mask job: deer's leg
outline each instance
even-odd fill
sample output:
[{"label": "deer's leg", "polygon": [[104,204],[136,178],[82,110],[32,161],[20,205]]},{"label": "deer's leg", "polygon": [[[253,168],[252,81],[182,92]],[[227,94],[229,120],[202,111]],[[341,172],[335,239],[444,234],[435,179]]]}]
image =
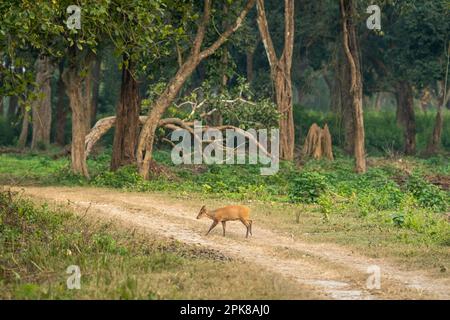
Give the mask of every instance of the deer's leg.
[{"label": "deer's leg", "polygon": [[226,226],[226,222],[224,221],[222,221],[223,232],[223,236],[225,236]]},{"label": "deer's leg", "polygon": [[218,222],[219,221],[213,221],[213,222],[208,231],[206,234],[207,236],[213,228],[217,226]]},{"label": "deer's leg", "polygon": [[248,238],[249,232],[250,223],[247,221],[243,219],[239,220],[246,226],[247,230],[246,234],[246,238]]}]

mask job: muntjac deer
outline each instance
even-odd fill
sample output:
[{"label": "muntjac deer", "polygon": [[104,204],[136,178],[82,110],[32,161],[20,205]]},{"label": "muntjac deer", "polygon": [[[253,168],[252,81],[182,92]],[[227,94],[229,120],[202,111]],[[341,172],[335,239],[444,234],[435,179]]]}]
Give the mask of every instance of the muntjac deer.
[{"label": "muntjac deer", "polygon": [[197,219],[204,217],[208,217],[214,221],[206,234],[207,236],[215,226],[216,227],[219,222],[221,222],[223,227],[223,236],[225,236],[226,224],[227,221],[234,221],[239,220],[245,225],[247,229],[246,237],[247,239],[249,234],[252,235],[252,222],[249,218],[250,209],[246,207],[242,206],[226,206],[226,207],[210,211],[207,210],[203,205],[197,217]]}]

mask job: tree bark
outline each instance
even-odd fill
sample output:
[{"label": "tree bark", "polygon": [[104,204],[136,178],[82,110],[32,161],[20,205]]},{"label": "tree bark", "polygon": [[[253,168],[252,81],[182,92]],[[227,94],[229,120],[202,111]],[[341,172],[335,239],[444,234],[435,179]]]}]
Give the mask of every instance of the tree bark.
[{"label": "tree bark", "polygon": [[202,60],[213,54],[229,37],[233,33],[240,27],[247,14],[253,6],[256,0],[248,0],[244,8],[233,25],[228,28],[211,46],[201,51],[201,47],[206,33],[206,28],[209,23],[211,11],[211,0],[204,0],[204,12],[194,40],[190,56],[179,69],[176,74],[171,80],[163,92],[157,99],[151,108],[146,122],[143,126],[139,137],[139,141],[136,154],[139,171],[143,178],[148,179],[149,177],[150,164],[152,156],[155,133],[159,121],[163,114],[173,101],[181,89],[185,82]]},{"label": "tree bark", "polygon": [[64,70],[63,77],[66,89],[66,92],[69,98],[71,111],[72,111],[72,132],[71,155],[71,162],[72,170],[75,174],[79,174],[85,177],[89,177],[89,175],[86,160],[85,149],[86,123],[89,122],[89,116],[84,105],[83,92],[83,79],[79,73],[79,69],[74,61],[74,57],[72,55],[69,59],[69,66]]},{"label": "tree bark", "polygon": [[353,143],[355,162],[355,171],[358,173],[362,173],[366,172],[365,145],[365,137],[362,102],[363,100],[362,79],[359,52],[359,45],[356,34],[356,27],[353,19],[355,16],[355,4],[354,0],[340,0],[340,8],[342,19],[342,24],[343,46],[346,57],[346,61],[350,69],[350,86],[349,95],[351,98],[351,110],[353,121]]},{"label": "tree bark", "polygon": [[443,92],[439,100],[439,103],[435,120],[435,124],[434,126],[432,135],[428,143],[426,151],[426,155],[433,155],[437,154],[441,145],[443,127],[444,123],[443,115],[442,115],[444,107],[448,102],[450,97],[450,90],[446,91],[447,84],[442,86]]},{"label": "tree bark", "polygon": [[29,127],[29,109],[28,111],[24,105],[23,107],[23,115],[21,132],[19,137],[18,144],[17,142],[18,147],[22,149],[25,148],[27,142]]},{"label": "tree bark", "polygon": [[85,135],[86,133],[87,135],[91,128],[92,111],[93,97],[92,95],[93,91],[92,83],[93,75],[93,69],[94,61],[89,61],[87,69],[87,73],[84,79],[84,83],[83,90],[84,88],[83,101],[83,107],[87,116],[87,120],[85,122]]},{"label": "tree bark", "polygon": [[57,85],[58,89],[57,93],[56,116],[56,123],[55,142],[61,146],[65,146],[65,132],[67,121],[67,115],[68,109],[65,102],[65,87],[62,75],[64,71],[64,61],[61,61],[59,67],[59,76]]},{"label": "tree bark", "polygon": [[136,154],[135,154],[138,136],[139,124],[140,101],[139,100],[139,87],[138,83],[132,74],[133,64],[130,60],[126,63],[126,58],[124,55],[124,62],[122,68],[122,78],[120,100],[116,109],[116,123],[113,147],[113,152],[111,162],[111,170],[114,171],[123,166],[136,163]]},{"label": "tree bark", "polygon": [[50,144],[50,138],[52,114],[51,101],[51,85],[50,81],[53,72],[53,68],[49,57],[43,56],[39,56],[36,62],[36,85],[35,92],[37,99],[32,102],[32,124],[33,130],[31,148],[35,149],[41,145],[46,146]]},{"label": "tree bark", "polygon": [[284,48],[280,59],[278,59],[270,34],[264,6],[264,0],[257,0],[257,23],[269,62],[271,71],[271,75],[275,90],[275,99],[281,118],[279,122],[280,136],[280,158],[287,160],[294,160],[295,135],[293,115],[292,82],[291,76],[293,48],[294,42],[294,0],[285,0],[285,20],[284,43]]},{"label": "tree bark", "polygon": [[396,91],[397,109],[397,120],[398,124],[404,128],[404,153],[407,155],[414,155],[416,151],[416,127],[414,105],[412,85],[407,81],[400,81],[397,85]]},{"label": "tree bark", "polygon": [[93,65],[92,76],[92,93],[91,114],[91,125],[95,123],[98,109],[99,94],[101,70],[101,56],[97,55]]}]

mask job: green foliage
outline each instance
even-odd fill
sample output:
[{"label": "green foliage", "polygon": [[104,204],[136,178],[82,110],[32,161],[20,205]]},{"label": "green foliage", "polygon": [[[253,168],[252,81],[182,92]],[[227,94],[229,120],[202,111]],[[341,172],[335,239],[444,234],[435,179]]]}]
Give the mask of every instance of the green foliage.
[{"label": "green foliage", "polygon": [[400,227],[402,227],[403,226],[405,222],[405,218],[404,214],[400,213],[395,213],[397,214],[392,214],[392,220],[395,226]]},{"label": "green foliage", "polygon": [[394,2],[383,9],[383,15],[386,19],[383,26],[386,37],[378,37],[379,42],[375,42],[377,49],[384,56],[384,60],[390,71],[388,77],[392,80],[407,80],[421,88],[438,80],[444,79],[445,69],[442,57],[445,55],[450,27],[448,11],[444,6],[445,1],[437,0],[422,2],[407,0],[400,3]]},{"label": "green foliage", "polygon": [[224,89],[219,93],[214,93],[218,89],[213,87],[209,81],[205,81],[202,85],[202,87],[195,90],[188,96],[183,99],[185,104],[197,106],[196,112],[191,116],[201,121],[200,113],[216,110],[222,116],[224,124],[232,125],[244,129],[251,129],[270,128],[277,127],[280,115],[275,104],[269,99],[255,99],[249,85],[242,77],[237,80],[237,85],[230,88]]},{"label": "green foliage", "polygon": [[[154,191],[162,191],[184,196],[195,194],[205,197],[209,197],[239,201],[263,201],[269,203],[288,203],[303,204],[306,211],[312,208],[322,213],[324,223],[330,223],[338,216],[355,215],[361,223],[375,223],[381,228],[395,227],[400,230],[417,233],[423,241],[430,241],[436,243],[445,243],[449,226],[441,212],[446,212],[448,205],[448,193],[429,183],[424,177],[437,174],[448,175],[450,169],[447,158],[442,157],[420,160],[409,158],[399,161],[376,158],[366,174],[360,175],[353,172],[353,161],[348,158],[339,158],[334,161],[309,161],[300,169],[291,163],[281,162],[279,174],[272,176],[261,176],[258,166],[241,165],[175,166],[171,163],[170,152],[157,151],[154,158],[160,166],[164,167],[169,176],[152,177],[149,181],[142,180],[133,166],[124,167],[113,173],[109,172],[110,156],[100,155],[88,162],[92,177],[91,181],[70,174],[69,160],[63,159],[56,161],[50,157],[37,154],[25,156],[0,155],[0,181],[33,181],[46,184],[67,185],[91,185],[143,192]],[[106,238],[98,238],[97,244],[118,254],[122,252],[121,246]],[[396,182],[398,177],[404,175],[403,166],[414,168],[416,173],[400,184]],[[413,241],[406,238],[401,241]]]},{"label": "green foliage", "polygon": [[419,204],[423,207],[432,209],[436,211],[444,211],[448,209],[449,203],[448,204],[449,196],[436,186],[431,184],[426,181],[421,177],[413,173],[408,179],[406,186],[407,190],[416,198]]},{"label": "green foliage", "polygon": [[317,203],[320,197],[327,189],[327,184],[326,177],[319,173],[315,172],[303,172],[298,175],[294,177],[289,193],[289,198],[291,202],[296,203]]},{"label": "green foliage", "polygon": [[4,146],[11,145],[15,139],[15,137],[17,133],[15,129],[11,124],[11,121],[5,117],[4,118],[1,114],[0,117],[0,146]]},{"label": "green foliage", "polygon": [[102,173],[96,176],[93,181],[93,184],[99,186],[103,186],[117,188],[127,188],[134,187],[143,183],[144,181],[140,175],[139,175],[135,166],[126,166],[121,168],[114,172],[108,171]]}]

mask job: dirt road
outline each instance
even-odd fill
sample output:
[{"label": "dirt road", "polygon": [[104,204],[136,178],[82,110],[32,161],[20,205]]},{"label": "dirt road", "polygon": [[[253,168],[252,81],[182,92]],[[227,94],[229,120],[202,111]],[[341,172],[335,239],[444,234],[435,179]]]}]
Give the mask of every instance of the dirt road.
[{"label": "dirt road", "polygon": [[[223,238],[221,228],[217,227],[208,237],[204,235],[211,222],[207,220],[196,220],[196,215],[201,205],[194,200],[190,201],[178,200],[171,196],[160,194],[134,193],[92,188],[28,187],[24,191],[25,195],[70,206],[79,214],[86,214],[107,221],[113,221],[129,229],[138,229],[146,232],[176,239],[182,242],[206,247],[217,250],[228,256],[258,265],[270,271],[309,287],[330,299],[400,299],[405,298],[418,299],[427,298],[450,299],[450,279],[442,280],[433,279],[422,272],[405,272],[381,259],[372,259],[357,254],[346,248],[326,243],[308,243],[293,239],[274,230],[268,226],[263,227],[254,222],[253,229],[253,237],[245,240],[245,230],[241,223],[227,223],[227,236]],[[377,266],[372,273],[373,280],[377,269],[380,268],[381,289],[368,289],[367,282],[370,274],[367,269],[371,266]]]}]

